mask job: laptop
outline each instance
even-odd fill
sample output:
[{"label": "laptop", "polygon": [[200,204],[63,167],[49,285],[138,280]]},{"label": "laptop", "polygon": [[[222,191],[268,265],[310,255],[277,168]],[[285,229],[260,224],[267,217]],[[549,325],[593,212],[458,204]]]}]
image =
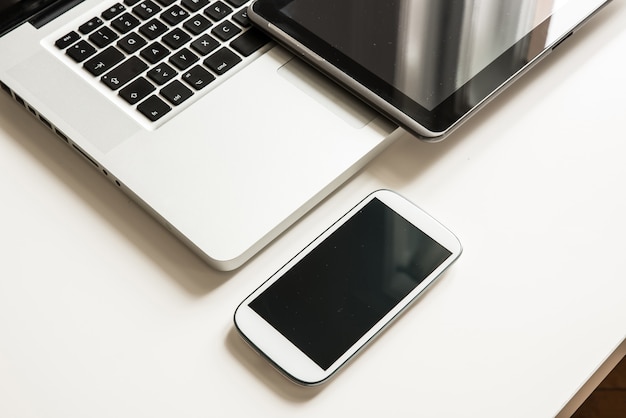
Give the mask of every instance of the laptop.
[{"label": "laptop", "polygon": [[[4,0],[0,4],[0,86],[54,132],[65,143],[142,206],[216,269],[231,270],[240,266],[404,132],[270,40],[247,19],[248,0]],[[366,50],[355,54],[369,63],[382,50],[388,51],[386,62],[392,81],[366,73],[367,86],[424,122],[446,122],[433,131],[447,134],[559,45],[609,0],[474,1],[468,2],[424,0],[354,2],[347,20],[335,21],[350,2],[338,1],[324,8],[314,1],[280,0],[276,5],[314,5],[298,16],[324,33],[356,34],[345,27],[361,27],[371,18],[374,40],[328,41],[333,57],[353,45]],[[379,13],[362,16],[366,3],[373,7],[393,8],[389,25],[378,25]],[[355,77],[364,77],[360,67],[348,58],[346,70],[356,67]],[[282,29],[293,31],[292,22]]]},{"label": "laptop", "polygon": [[134,0],[112,1],[90,0],[2,0],[0,4],[0,86],[106,178],[131,197],[217,270],[231,270],[240,266],[379,153],[402,132],[395,126],[274,44],[247,21],[247,0]]}]

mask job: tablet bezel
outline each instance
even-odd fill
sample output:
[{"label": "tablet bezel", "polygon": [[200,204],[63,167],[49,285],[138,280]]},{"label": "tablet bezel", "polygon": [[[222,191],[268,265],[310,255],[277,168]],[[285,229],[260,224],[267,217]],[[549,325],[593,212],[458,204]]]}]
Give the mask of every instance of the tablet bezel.
[{"label": "tablet bezel", "polygon": [[[492,98],[513,80],[564,40],[579,26],[610,0],[571,0],[553,13],[449,96],[431,110],[424,107],[402,92],[347,56],[282,12],[283,8],[294,0],[256,0],[249,11],[250,18],[298,55],[308,61],[406,129],[422,139],[439,140],[446,136],[471,114]],[[538,34],[546,37],[544,45],[534,51],[524,48]],[[518,52],[521,47],[529,55],[521,56]]]}]

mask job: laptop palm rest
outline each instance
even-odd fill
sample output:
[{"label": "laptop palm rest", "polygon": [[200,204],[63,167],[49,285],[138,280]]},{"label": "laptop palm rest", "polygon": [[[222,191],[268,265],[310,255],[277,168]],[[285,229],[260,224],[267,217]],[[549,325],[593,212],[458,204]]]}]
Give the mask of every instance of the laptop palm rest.
[{"label": "laptop palm rest", "polygon": [[279,75],[342,119],[351,126],[358,129],[365,126],[378,116],[374,110],[359,100],[343,89],[339,87],[329,79],[299,59],[293,58],[278,69]]}]

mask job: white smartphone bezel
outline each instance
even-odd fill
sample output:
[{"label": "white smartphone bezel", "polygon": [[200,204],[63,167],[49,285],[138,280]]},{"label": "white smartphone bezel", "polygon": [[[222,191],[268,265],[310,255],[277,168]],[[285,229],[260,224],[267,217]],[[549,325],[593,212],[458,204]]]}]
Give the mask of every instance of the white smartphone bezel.
[{"label": "white smartphone bezel", "polygon": [[[284,374],[295,382],[305,385],[315,385],[325,381],[344,365],[382,330],[388,325],[430,285],[440,274],[458,258],[462,251],[461,244],[454,234],[425,212],[401,196],[388,190],[378,190],[365,198],[313,241],[273,275],[242,302],[235,311],[234,320],[237,329],[244,339],[271,362]],[[249,305],[253,300],[308,254],[362,208],[376,198],[421,230],[448,250],[452,254],[392,309],[325,371],[253,310]]]}]

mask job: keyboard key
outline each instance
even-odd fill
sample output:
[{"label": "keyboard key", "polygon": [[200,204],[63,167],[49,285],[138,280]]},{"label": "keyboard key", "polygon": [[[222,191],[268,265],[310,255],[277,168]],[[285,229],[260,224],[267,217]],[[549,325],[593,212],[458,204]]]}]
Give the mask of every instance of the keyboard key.
[{"label": "keyboard key", "polygon": [[123,100],[134,107],[149,120],[156,121],[193,96],[195,91],[201,90],[241,62],[243,58],[253,54],[269,42],[269,38],[257,29],[251,27],[245,6],[250,0],[119,0],[115,4],[102,12],[100,16],[94,17],[55,42],[56,47],[111,89]]},{"label": "keyboard key", "polygon": [[137,109],[145,116],[150,120],[154,122],[161,118],[170,111],[171,111],[171,107],[157,96],[153,95],[138,105]]},{"label": "keyboard key", "polygon": [[204,62],[205,65],[219,75],[222,75],[228,71],[237,64],[243,60],[234,53],[227,48],[222,48],[212,55],[207,58]]},{"label": "keyboard key", "polygon": [[188,71],[182,75],[182,79],[194,89],[199,90],[203,88],[215,79],[215,76],[200,66],[195,66]]},{"label": "keyboard key", "polygon": [[226,41],[232,38],[241,32],[242,30],[229,21],[224,21],[219,24],[215,29],[213,29],[211,33],[216,36],[223,41]]},{"label": "keyboard key", "polygon": [[208,54],[213,51],[221,45],[220,42],[208,35],[203,35],[195,41],[191,43],[191,46],[195,51],[204,56]]},{"label": "keyboard key", "polygon": [[174,26],[181,22],[189,17],[189,13],[177,5],[175,5],[160,15],[161,19],[170,25]]},{"label": "keyboard key", "polygon": [[146,45],[147,45],[147,41],[136,33],[133,32],[128,35],[119,41],[118,41],[117,45],[124,51],[129,54],[132,54],[140,49]]},{"label": "keyboard key", "polygon": [[242,55],[246,57],[250,55],[268,43],[270,40],[266,35],[259,30],[255,28],[251,28],[238,38],[231,42],[230,46]]},{"label": "keyboard key", "polygon": [[209,0],[182,0],[182,5],[190,11],[192,12],[196,12],[204,7],[209,4]]},{"label": "keyboard key", "polygon": [[182,49],[173,54],[170,58],[170,62],[176,66],[180,70],[184,70],[188,68],[193,64],[199,60],[199,57],[190,51],[186,48],[182,48]]},{"label": "keyboard key", "polygon": [[125,10],[125,6],[119,3],[117,3],[102,13],[102,17],[106,20],[110,20],[112,19],[121,13]]},{"label": "keyboard key", "polygon": [[116,18],[111,22],[111,26],[119,32],[125,34],[139,25],[140,21],[134,16],[129,13],[125,13],[120,16]]},{"label": "keyboard key", "polygon": [[193,95],[193,91],[191,90],[178,80],[174,80],[160,91],[160,94],[164,96],[170,103],[177,106],[189,98]]},{"label": "keyboard key", "polygon": [[141,56],[147,60],[150,64],[155,64],[163,59],[170,54],[170,50],[158,42],[155,42],[150,45],[142,50],[140,53]]},{"label": "keyboard key", "polygon": [[247,8],[245,8],[237,12],[232,16],[232,20],[239,24],[241,26],[245,28],[250,27],[251,25],[247,12]]},{"label": "keyboard key", "polygon": [[147,69],[148,65],[136,56],[133,56],[108,73],[101,77],[101,81],[106,85],[113,90],[116,90],[126,84]]},{"label": "keyboard key", "polygon": [[168,26],[156,19],[154,19],[139,28],[139,32],[143,35],[150,40],[154,40],[155,39],[169,30]]},{"label": "keyboard key", "polygon": [[55,42],[55,46],[60,49],[64,49],[68,47],[72,44],[80,39],[80,35],[76,32],[72,31]]},{"label": "keyboard key", "polygon": [[162,10],[159,6],[150,0],[148,0],[136,6],[132,9],[133,13],[140,17],[141,19],[146,20],[152,17]]},{"label": "keyboard key", "polygon": [[85,23],[81,25],[78,29],[81,34],[85,35],[91,32],[102,25],[103,21],[98,17],[94,17]]},{"label": "keyboard key", "polygon": [[205,14],[215,21],[221,20],[232,12],[232,9],[221,1],[217,1],[209,6],[208,8],[204,10]]},{"label": "keyboard key", "polygon": [[176,28],[170,32],[164,36],[163,35],[162,41],[168,46],[173,49],[177,49],[181,47],[191,40],[191,36],[181,29],[180,28]]},{"label": "keyboard key", "polygon": [[147,76],[154,82],[159,85],[163,85],[175,77],[177,73],[172,67],[165,63],[162,63],[157,66],[149,71],[148,70]]},{"label": "keyboard key", "polygon": [[93,75],[96,76],[102,75],[124,59],[124,54],[112,46],[106,49],[84,63],[84,68]]},{"label": "keyboard key", "polygon": [[120,90],[119,95],[130,104],[133,105],[137,103],[147,96],[156,89],[152,84],[143,77],[140,77],[134,81],[127,86]]},{"label": "keyboard key", "polygon": [[184,23],[183,27],[194,35],[198,35],[204,32],[212,26],[212,22],[205,17],[201,15],[196,15]]},{"label": "keyboard key", "polygon": [[113,30],[108,27],[103,27],[94,32],[89,36],[89,40],[93,43],[100,48],[104,47],[115,41],[119,37]]},{"label": "keyboard key", "polygon": [[83,61],[92,55],[96,53],[96,49],[90,44],[86,40],[82,40],[67,49],[66,54],[72,58],[75,62],[79,63]]}]

